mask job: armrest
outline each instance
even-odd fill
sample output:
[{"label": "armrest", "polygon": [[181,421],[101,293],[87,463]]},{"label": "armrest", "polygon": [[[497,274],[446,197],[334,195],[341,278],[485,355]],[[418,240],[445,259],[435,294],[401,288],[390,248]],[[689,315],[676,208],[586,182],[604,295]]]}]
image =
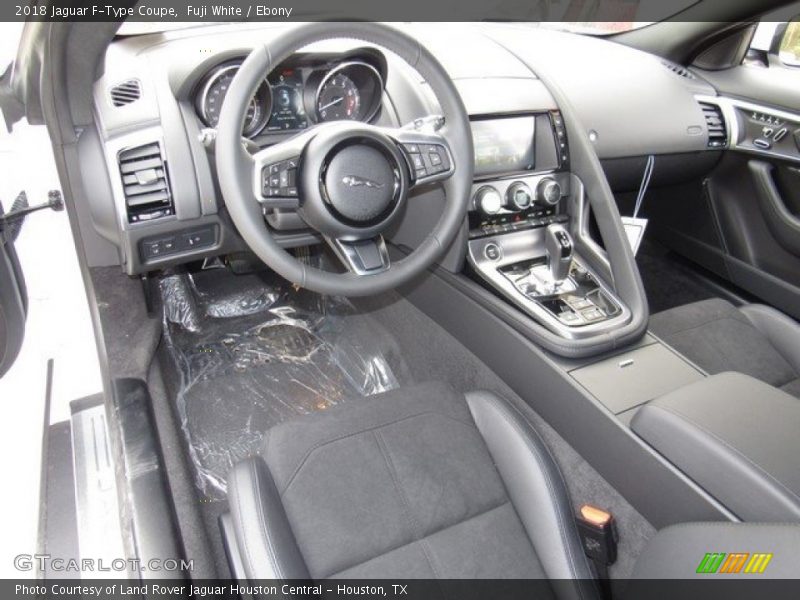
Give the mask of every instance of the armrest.
[{"label": "armrest", "polygon": [[[797,579],[797,553],[800,546],[800,525],[713,522],[679,524],[665,528],[649,541],[636,563],[633,578],[650,580],[708,578],[710,574],[743,578],[753,575],[761,579]],[[706,554],[717,554],[710,557],[706,558]]]},{"label": "armrest", "polygon": [[800,400],[751,377],[737,373],[722,373],[684,387],[655,400],[638,411],[631,424],[633,430],[678,468],[744,521],[800,521]]}]

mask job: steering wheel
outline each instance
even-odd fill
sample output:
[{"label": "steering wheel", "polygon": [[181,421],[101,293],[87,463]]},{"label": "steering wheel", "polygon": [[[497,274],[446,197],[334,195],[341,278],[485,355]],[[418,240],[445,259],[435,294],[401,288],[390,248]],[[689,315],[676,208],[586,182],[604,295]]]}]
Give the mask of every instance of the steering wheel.
[{"label": "steering wheel", "polygon": [[[473,173],[473,148],[468,116],[453,82],[438,61],[414,39],[392,27],[374,23],[312,23],[294,28],[252,51],[234,77],[222,105],[216,140],[216,164],[220,187],[230,215],[241,236],[259,258],[280,275],[295,284],[318,293],[351,296],[375,294],[399,286],[424,271],[449,247],[462,225],[467,211]],[[241,132],[250,99],[270,71],[296,51],[312,43],[335,38],[350,38],[381,46],[401,57],[425,79],[440,103],[444,124],[437,130],[380,127],[348,121],[322,123],[294,137],[250,155],[243,146]],[[412,188],[440,184],[445,194],[444,212],[426,239],[401,261],[391,262],[382,233],[398,218]],[[309,227],[318,232],[346,267],[345,273],[336,273],[312,267],[296,259],[276,242],[264,219],[264,209],[294,208]]]}]

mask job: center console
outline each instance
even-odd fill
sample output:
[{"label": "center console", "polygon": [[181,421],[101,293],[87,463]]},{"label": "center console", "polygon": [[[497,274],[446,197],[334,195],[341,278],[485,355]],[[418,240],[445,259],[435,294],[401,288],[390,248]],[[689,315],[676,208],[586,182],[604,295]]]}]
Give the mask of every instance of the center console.
[{"label": "center console", "polygon": [[800,479],[797,467],[797,457],[800,453],[797,426],[800,421],[800,405],[796,398],[779,389],[740,373],[727,372],[707,377],[666,394],[642,407],[632,419],[631,428],[669,461],[744,521],[759,522],[800,522]]},{"label": "center console", "polygon": [[569,170],[569,148],[563,120],[558,110],[544,113],[471,117],[475,153],[475,173],[469,217],[468,261],[476,276],[488,287],[562,337],[574,339],[595,335],[629,321],[630,312],[591,267],[589,261],[577,254],[574,236],[586,236],[582,221],[584,213],[583,185]]}]

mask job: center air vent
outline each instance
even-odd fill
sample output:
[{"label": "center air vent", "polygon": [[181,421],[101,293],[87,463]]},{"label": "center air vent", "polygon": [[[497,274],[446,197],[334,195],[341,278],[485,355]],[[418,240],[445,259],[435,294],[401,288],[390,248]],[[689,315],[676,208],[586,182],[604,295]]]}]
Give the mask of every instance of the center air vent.
[{"label": "center air vent", "polygon": [[665,67],[677,75],[684,78],[692,80],[696,79],[695,75],[685,67],[681,65],[664,60],[663,59],[662,63]]},{"label": "center air vent", "polygon": [[130,79],[111,88],[110,93],[112,104],[116,107],[120,107],[134,102],[140,98],[141,94],[141,86],[139,80],[135,79]]},{"label": "center air vent", "polygon": [[712,103],[699,102],[700,106],[703,112],[707,127],[708,135],[708,148],[719,148],[727,146],[727,133],[726,124],[720,107]]},{"label": "center air vent", "polygon": [[173,205],[166,163],[162,155],[160,143],[154,143],[123,149],[118,156],[119,164],[129,223],[152,220],[173,214]]}]

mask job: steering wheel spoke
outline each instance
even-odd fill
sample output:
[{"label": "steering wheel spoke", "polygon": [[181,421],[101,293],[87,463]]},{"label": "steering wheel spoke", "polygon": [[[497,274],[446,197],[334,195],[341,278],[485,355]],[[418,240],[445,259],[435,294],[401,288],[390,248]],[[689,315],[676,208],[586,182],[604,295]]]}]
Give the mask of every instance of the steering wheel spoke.
[{"label": "steering wheel spoke", "polygon": [[388,130],[387,134],[399,145],[409,165],[412,178],[412,186],[416,186],[439,182],[449,179],[455,171],[455,166],[449,143],[444,136],[436,132],[405,128]]},{"label": "steering wheel spoke", "polygon": [[371,275],[386,271],[390,268],[391,264],[386,244],[382,235],[378,235],[372,238],[362,240],[348,241],[331,238],[325,238],[337,256],[348,270],[357,275]]}]

